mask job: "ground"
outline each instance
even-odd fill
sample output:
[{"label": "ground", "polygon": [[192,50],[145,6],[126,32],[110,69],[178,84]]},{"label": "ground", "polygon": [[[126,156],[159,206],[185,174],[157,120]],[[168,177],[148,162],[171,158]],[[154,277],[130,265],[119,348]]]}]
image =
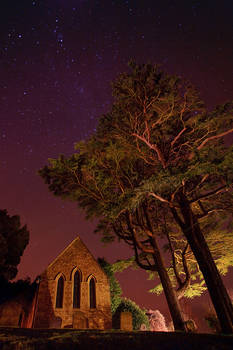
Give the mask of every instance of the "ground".
[{"label": "ground", "polygon": [[40,329],[4,328],[0,328],[0,350],[90,350],[117,350],[121,349],[134,350],[142,350],[146,349],[161,350],[199,350],[202,348],[206,350],[233,350],[233,336],[216,335],[208,334],[188,334],[173,332],[150,332],[136,331],[132,332],[114,331],[100,331],[92,330],[84,331],[57,329]]}]

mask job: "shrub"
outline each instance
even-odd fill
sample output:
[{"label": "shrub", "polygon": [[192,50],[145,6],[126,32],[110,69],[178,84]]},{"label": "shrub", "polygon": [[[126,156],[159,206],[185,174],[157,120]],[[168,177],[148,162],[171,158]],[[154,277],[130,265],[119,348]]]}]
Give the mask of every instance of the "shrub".
[{"label": "shrub", "polygon": [[159,310],[154,310],[156,311],[150,310],[149,310],[147,314],[149,316],[150,330],[153,331],[162,331],[167,332],[168,330],[168,328],[167,328],[164,316],[161,314]]},{"label": "shrub", "polygon": [[136,303],[129,299],[125,298],[123,298],[120,303],[116,310],[116,311],[113,316],[113,328],[118,329],[120,328],[120,313],[126,311],[132,313],[133,327],[134,330],[139,330],[142,324],[146,325],[147,329],[149,329],[149,321],[147,316],[146,315],[145,310],[142,310]]},{"label": "shrub", "polygon": [[217,317],[214,311],[210,310],[209,311],[207,315],[205,315],[204,319],[205,319],[209,327],[214,333],[221,333],[221,328]]},{"label": "shrub", "polygon": [[116,278],[113,271],[112,265],[109,263],[103,258],[98,258],[98,262],[101,267],[105,272],[109,280],[110,288],[111,307],[111,311],[113,315],[121,302],[121,298],[122,290],[119,283]]}]

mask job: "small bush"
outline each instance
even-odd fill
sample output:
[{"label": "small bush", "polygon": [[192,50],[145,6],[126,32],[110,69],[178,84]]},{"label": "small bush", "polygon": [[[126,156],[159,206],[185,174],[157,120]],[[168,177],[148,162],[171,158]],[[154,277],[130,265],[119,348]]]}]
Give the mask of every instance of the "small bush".
[{"label": "small bush", "polygon": [[150,330],[153,331],[162,331],[167,332],[168,330],[168,328],[167,328],[164,316],[161,314],[159,310],[154,310],[156,311],[150,310],[149,310],[147,314],[149,315]]},{"label": "small bush", "polygon": [[217,317],[214,311],[209,311],[207,315],[205,315],[204,319],[205,319],[209,327],[213,332],[219,334],[217,333],[221,333],[221,328]]},{"label": "small bush", "polygon": [[135,330],[139,330],[142,324],[146,325],[147,329],[149,329],[149,322],[148,318],[145,313],[145,311],[140,308],[136,303],[129,299],[125,298],[123,298],[121,302],[117,308],[115,313],[113,315],[113,328],[118,329],[120,328],[120,316],[121,312],[126,312],[124,311],[130,312],[132,313],[133,325],[133,329]]}]

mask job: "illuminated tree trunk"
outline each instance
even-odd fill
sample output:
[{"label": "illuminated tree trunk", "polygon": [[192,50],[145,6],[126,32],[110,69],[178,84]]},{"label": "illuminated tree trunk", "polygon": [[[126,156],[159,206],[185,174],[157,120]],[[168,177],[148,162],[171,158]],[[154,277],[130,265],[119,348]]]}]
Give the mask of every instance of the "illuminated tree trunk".
[{"label": "illuminated tree trunk", "polygon": [[200,228],[198,221],[195,216],[188,200],[184,194],[179,194],[178,202],[183,219],[182,223],[176,212],[173,211],[174,218],[181,228],[190,246],[197,261],[204,278],[213,304],[221,326],[222,332],[228,334],[233,332],[233,307],[230,299],[219,273],[205,239]]},{"label": "illuminated tree trunk", "polygon": [[155,263],[157,267],[157,271],[159,275],[161,281],[168,305],[169,309],[173,322],[175,330],[184,331],[186,331],[186,329],[180,305],[177,297],[167,272],[162,256],[161,256],[159,247],[156,240],[155,236],[153,236],[152,243],[154,250],[154,255],[153,253]]}]

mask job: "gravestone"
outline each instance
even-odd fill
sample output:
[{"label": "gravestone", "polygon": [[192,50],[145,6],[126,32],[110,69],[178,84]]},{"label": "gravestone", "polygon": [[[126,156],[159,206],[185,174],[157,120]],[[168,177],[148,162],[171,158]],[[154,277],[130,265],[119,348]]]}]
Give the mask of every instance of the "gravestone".
[{"label": "gravestone", "polygon": [[73,313],[73,328],[78,329],[87,329],[88,327],[87,323],[87,319],[84,314],[84,313],[80,311],[77,311]]},{"label": "gravestone", "polygon": [[132,331],[133,328],[132,323],[132,313],[130,312],[121,312],[120,319],[120,329],[123,330],[128,331]]},{"label": "gravestone", "polygon": [[61,328],[62,323],[62,319],[59,317],[55,317],[51,319],[49,325],[50,328]]},{"label": "gravestone", "polygon": [[101,317],[90,316],[88,320],[89,324],[89,328],[92,329],[97,329],[104,330],[104,319]]}]

